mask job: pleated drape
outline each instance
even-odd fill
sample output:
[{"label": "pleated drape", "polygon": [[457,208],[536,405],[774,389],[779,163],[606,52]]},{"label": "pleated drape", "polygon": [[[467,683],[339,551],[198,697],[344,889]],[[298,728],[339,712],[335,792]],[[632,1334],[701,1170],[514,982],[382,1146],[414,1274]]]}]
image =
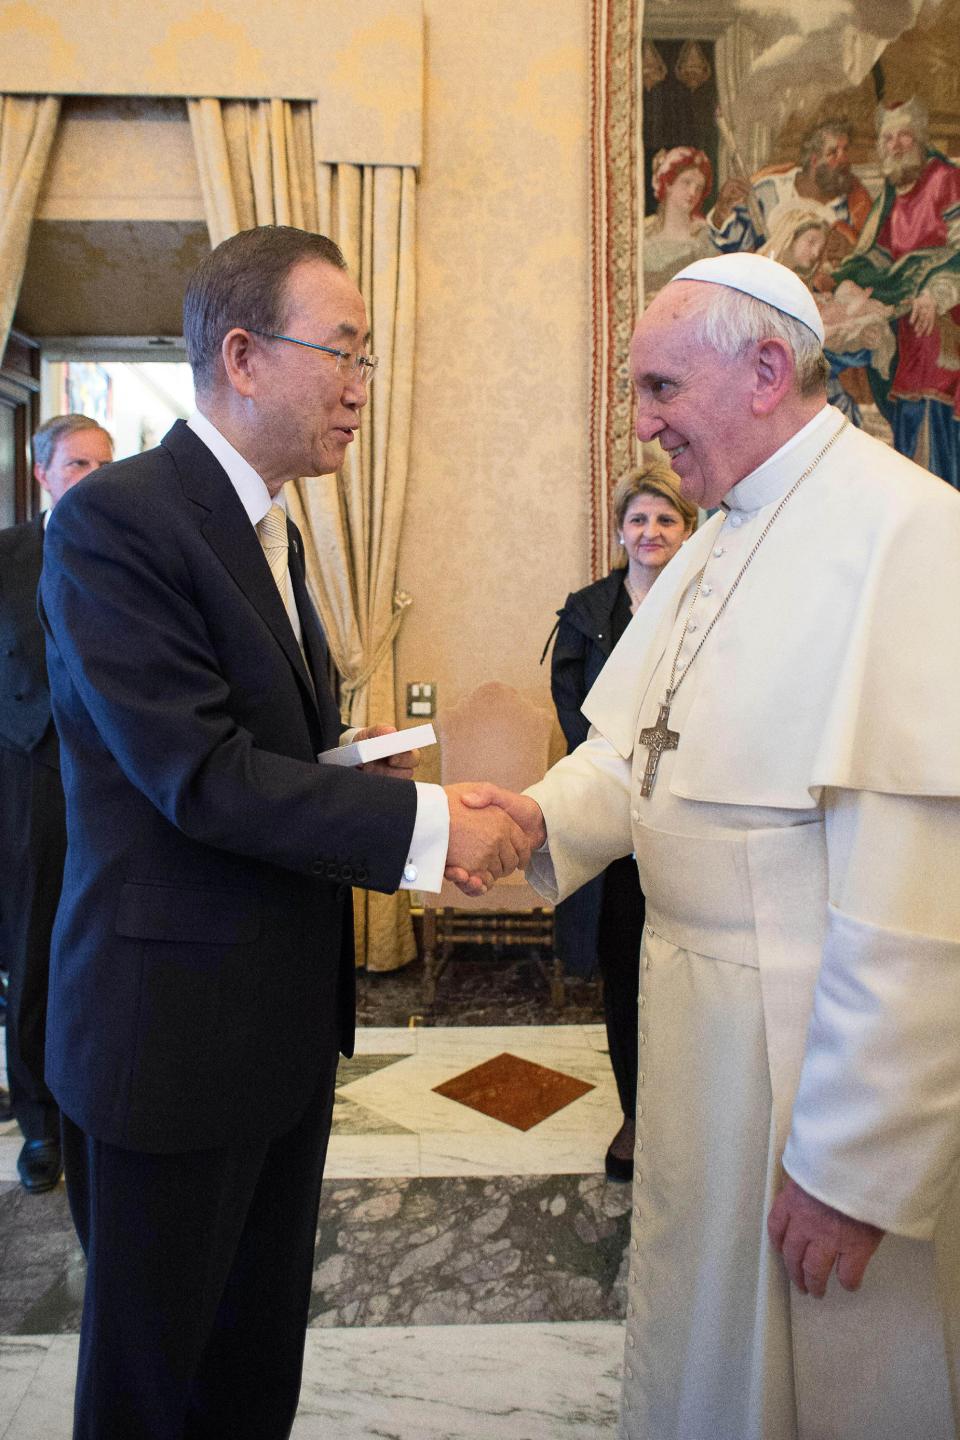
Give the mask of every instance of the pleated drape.
[{"label": "pleated drape", "polygon": [[16,96],[7,94],[0,97],[0,356],[5,349],[22,282],[32,224],[60,113],[60,98],[56,96]]},{"label": "pleated drape", "polygon": [[[328,164],[319,159],[315,142],[316,108],[314,102],[205,100],[187,102],[212,244],[238,230],[262,224],[288,224],[330,235],[339,245],[363,295],[380,364],[355,442],[339,477],[303,478],[287,488],[288,509],[304,535],[308,583],[342,679],[342,711],[345,722],[359,726],[373,720],[396,723],[393,642],[409,598],[396,591],[396,570],[409,458],[415,304],[415,171],[410,167]],[[376,971],[396,968],[414,957],[415,948],[406,897],[356,891],[357,961]]]}]

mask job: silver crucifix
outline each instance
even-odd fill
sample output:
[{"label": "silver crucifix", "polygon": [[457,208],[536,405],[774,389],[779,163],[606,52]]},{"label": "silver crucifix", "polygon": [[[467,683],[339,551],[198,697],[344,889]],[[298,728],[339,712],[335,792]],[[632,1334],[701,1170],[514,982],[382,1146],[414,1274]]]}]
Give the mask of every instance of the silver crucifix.
[{"label": "silver crucifix", "polygon": [[669,729],[669,719],[672,697],[669,692],[659,710],[658,718],[655,726],[641,730],[638,741],[649,750],[641,787],[641,795],[648,798],[651,794],[657,773],[660,758],[664,751],[677,749],[680,733]]}]

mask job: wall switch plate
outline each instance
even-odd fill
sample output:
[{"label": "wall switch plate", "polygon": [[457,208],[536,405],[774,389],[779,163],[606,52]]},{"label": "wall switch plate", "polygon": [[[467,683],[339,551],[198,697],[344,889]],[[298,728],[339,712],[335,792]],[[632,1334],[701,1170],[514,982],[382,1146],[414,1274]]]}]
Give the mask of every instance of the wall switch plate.
[{"label": "wall switch plate", "polygon": [[433,718],[436,714],[436,695],[437,687],[434,682],[413,682],[406,685],[406,713],[408,718]]}]

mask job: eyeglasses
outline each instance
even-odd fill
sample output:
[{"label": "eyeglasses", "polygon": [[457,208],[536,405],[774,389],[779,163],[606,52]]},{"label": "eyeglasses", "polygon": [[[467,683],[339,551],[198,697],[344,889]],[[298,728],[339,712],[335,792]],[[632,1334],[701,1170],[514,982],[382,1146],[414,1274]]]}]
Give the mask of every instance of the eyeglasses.
[{"label": "eyeglasses", "polygon": [[336,359],[336,373],[341,374],[347,373],[351,378],[359,379],[367,389],[371,385],[379,362],[378,357],[365,354],[345,351],[332,347],[276,333],[259,331],[250,327],[242,327],[263,338],[285,341],[333,355]]}]

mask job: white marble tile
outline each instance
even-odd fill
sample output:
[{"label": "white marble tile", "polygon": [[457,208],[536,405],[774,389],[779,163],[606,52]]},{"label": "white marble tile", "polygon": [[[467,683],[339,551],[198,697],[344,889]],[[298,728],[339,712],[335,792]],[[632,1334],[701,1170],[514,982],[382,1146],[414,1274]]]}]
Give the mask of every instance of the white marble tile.
[{"label": "white marble tile", "polygon": [[586,1042],[593,1048],[608,1054],[608,1039],[605,1024],[593,1024],[583,1026]]},{"label": "white marble tile", "polygon": [[15,1434],[11,1427],[24,1398],[44,1359],[51,1342],[51,1337],[23,1337],[17,1336],[0,1338],[0,1438]]},{"label": "white marble tile", "polygon": [[449,1132],[423,1136],[421,1140],[420,1174],[424,1176],[462,1176],[586,1174],[603,1172],[605,1151],[621,1119],[618,1112],[616,1120],[609,1123],[602,1133],[562,1135],[539,1139],[531,1144],[530,1133],[512,1132],[505,1128],[503,1134],[482,1137],[472,1134]]},{"label": "white marble tile", "polygon": [[383,1176],[412,1177],[421,1174],[420,1140],[417,1134],[367,1134],[363,1135],[332,1135],[329,1143],[324,1173],[326,1179],[374,1178]]},{"label": "white marble tile", "polygon": [[409,1054],[417,1052],[420,1031],[416,1028],[400,1027],[367,1027],[357,1029],[355,1037],[355,1054]]},{"label": "white marble tile", "polygon": [[[72,1413],[79,1336],[0,1338],[0,1353],[5,1354],[16,1344],[43,1347],[43,1353],[6,1427],[0,1422],[0,1440],[69,1440],[72,1432]],[[4,1416],[8,1385],[5,1367],[0,1364],[0,1417]]]},{"label": "white marble tile", "polygon": [[[624,1334],[620,1323],[587,1323],[311,1330],[307,1333],[303,1387],[292,1440],[385,1440],[610,1440],[616,1421]],[[0,1440],[70,1440],[78,1343],[77,1336],[0,1338]]]},{"label": "white marble tile", "polygon": [[623,1345],[621,1324],[588,1323],[326,1330],[309,1332],[302,1396],[292,1440],[383,1440],[608,1440],[615,1430]]},{"label": "white marble tile", "polygon": [[18,1126],[13,1121],[0,1128],[0,1182],[18,1182],[16,1163],[23,1144],[23,1138]]},{"label": "white marble tile", "polygon": [[420,1055],[458,1065],[467,1056],[463,1069],[467,1067],[474,1052],[488,1056],[508,1051],[525,1055],[558,1054],[571,1049],[593,1049],[586,1038],[584,1025],[562,1026],[437,1027],[420,1029],[418,1051]]},{"label": "white marble tile", "polygon": [[557,1122],[554,1128],[589,1131],[598,1110],[608,1111],[615,1087],[608,1059],[585,1047],[547,1055],[531,1046],[516,1045],[505,1051],[496,1047],[478,1049],[452,1063],[449,1056],[419,1053],[340,1087],[340,1094],[366,1107],[383,1118],[423,1134],[451,1130],[491,1134],[503,1127],[503,1123],[437,1093],[435,1087],[499,1054],[507,1053],[582,1079],[595,1089],[540,1124]]}]

